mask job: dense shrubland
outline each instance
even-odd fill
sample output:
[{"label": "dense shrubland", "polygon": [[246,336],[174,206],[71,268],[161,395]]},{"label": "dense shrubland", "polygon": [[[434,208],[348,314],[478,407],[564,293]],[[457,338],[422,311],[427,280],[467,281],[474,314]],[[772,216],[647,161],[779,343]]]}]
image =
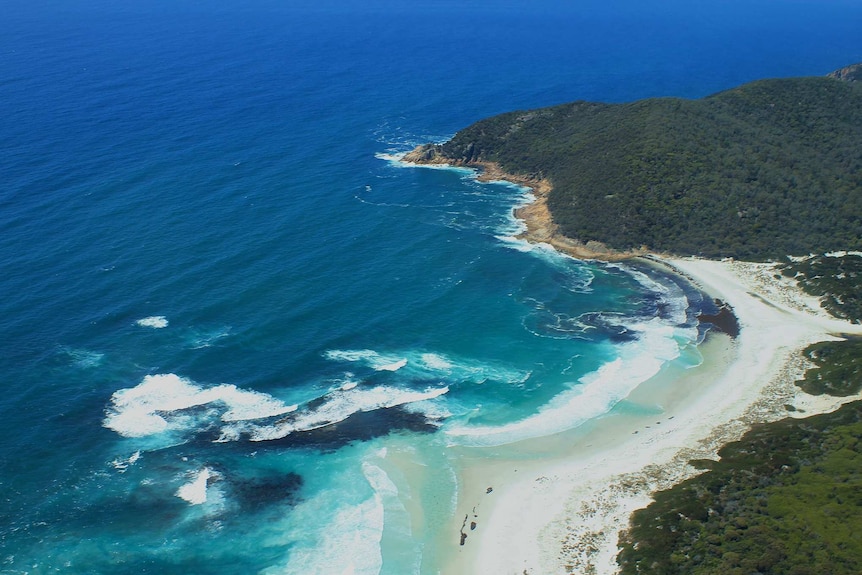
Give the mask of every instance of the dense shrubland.
[{"label": "dense shrubland", "polygon": [[811,294],[822,297],[824,306],[832,315],[858,323],[862,322],[862,256],[855,254],[849,254],[842,257],[837,257],[825,255],[815,256],[792,262],[783,266],[782,273],[797,280],[804,290]]},{"label": "dense shrubland", "polygon": [[446,157],[464,162],[493,161],[510,173],[550,179],[553,187],[548,203],[563,234],[585,241],[596,240],[620,250],[645,246],[657,252],[752,259],[776,259],[789,254],[821,253],[841,249],[862,250],[862,84],[826,77],[758,81],[698,100],[664,98],[617,104],[578,102],[526,112],[513,112],[483,120],[463,130],[437,149]]},{"label": "dense shrubland", "polygon": [[754,428],[740,441],[728,445],[720,451],[721,461],[709,463],[712,470],[656,495],[654,504],[634,514],[630,531],[622,538],[619,559],[623,574],[749,575],[758,573],[774,575],[855,575],[862,572],[862,437],[862,402],[854,402],[833,413],[799,420],[790,419]]}]

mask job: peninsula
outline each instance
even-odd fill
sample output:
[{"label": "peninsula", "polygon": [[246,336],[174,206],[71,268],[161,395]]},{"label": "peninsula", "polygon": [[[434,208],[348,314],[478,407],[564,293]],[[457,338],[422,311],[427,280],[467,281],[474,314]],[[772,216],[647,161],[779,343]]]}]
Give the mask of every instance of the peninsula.
[{"label": "peninsula", "polygon": [[757,81],[698,100],[659,98],[620,104],[605,104],[580,101],[537,110],[512,112],[482,120],[462,130],[446,143],[421,145],[404,158],[414,163],[441,163],[480,168],[489,177],[525,183],[536,189],[539,201],[534,206],[537,236],[545,235],[561,247],[607,259],[619,254],[668,253],[716,258],[731,257],[761,261],[793,255],[862,249],[862,82],[858,81],[862,65],[853,65],[826,76]]}]

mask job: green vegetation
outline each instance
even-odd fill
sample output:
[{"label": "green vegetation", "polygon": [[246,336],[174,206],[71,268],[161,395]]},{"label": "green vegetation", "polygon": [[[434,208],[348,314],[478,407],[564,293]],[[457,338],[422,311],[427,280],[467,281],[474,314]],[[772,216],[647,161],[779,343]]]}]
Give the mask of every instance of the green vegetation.
[{"label": "green vegetation", "polygon": [[823,295],[823,305],[832,315],[858,323],[862,322],[862,256],[850,254],[841,257],[827,256],[818,256],[791,263],[782,268],[783,274],[796,279],[805,291],[813,295]]},{"label": "green vegetation", "polygon": [[817,366],[806,372],[804,378],[796,383],[806,392],[813,395],[849,396],[858,393],[862,388],[862,341],[855,339],[850,340],[823,342],[811,345],[805,351],[805,355]]},{"label": "green vegetation", "polygon": [[[781,273],[795,279],[806,292],[822,299],[824,307],[832,314],[855,323],[862,323],[862,257],[853,253],[839,256],[813,256],[781,266]],[[806,392],[814,395],[827,394],[834,396],[846,396],[857,393],[862,389],[862,340],[852,339],[846,341],[816,343],[806,348],[805,355],[817,366],[806,372],[804,378],[796,383]]]},{"label": "green vegetation", "polygon": [[[720,462],[698,462],[710,471],[655,495],[655,502],[634,514],[630,530],[621,537],[619,560],[622,575],[707,574],[725,575],[763,573],[778,575],[851,574],[862,573],[862,402],[852,402],[834,413],[798,420],[791,419],[755,427],[738,442],[727,445],[719,452]],[[862,341],[856,340],[816,343],[804,352],[816,364],[798,384],[809,393],[845,396],[862,390]]]},{"label": "green vegetation", "polygon": [[585,241],[596,240],[620,250],[645,246],[656,251],[717,257],[730,256],[749,259],[777,259],[790,254],[820,253],[841,249],[862,250],[862,86],[850,72],[841,77],[817,77],[758,81],[699,100],[667,98],[616,104],[578,102],[527,112],[513,112],[483,120],[457,133],[451,141],[433,148],[447,158],[461,162],[494,161],[509,173],[548,178],[553,186],[548,205],[563,234]]},{"label": "green vegetation", "polygon": [[713,463],[711,471],[658,494],[654,503],[634,515],[631,530],[621,538],[622,550],[618,558],[624,575],[640,574],[735,575],[765,574],[778,575],[856,575],[862,570],[862,405],[857,401],[835,412],[802,420],[787,420],[753,429],[740,441],[721,449],[721,461]]}]

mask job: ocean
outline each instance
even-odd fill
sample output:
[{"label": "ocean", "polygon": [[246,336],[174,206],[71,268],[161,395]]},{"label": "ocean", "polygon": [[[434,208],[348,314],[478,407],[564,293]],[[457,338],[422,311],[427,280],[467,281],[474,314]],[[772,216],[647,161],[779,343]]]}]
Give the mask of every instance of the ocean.
[{"label": "ocean", "polygon": [[529,190],[505,183],[480,183],[469,170],[408,167],[397,158],[417,144],[445,140],[460,128],[492,114],[582,99],[615,102],[658,96],[700,97],[758,78],[824,74],[862,59],[862,4],[848,1],[610,2],[371,1],[51,1],[37,4],[10,0],[0,21],[0,335],[0,573],[435,574],[457,541],[441,543],[441,526],[450,524],[458,491],[458,446],[494,457],[506,446],[567,431],[624,406],[629,390],[670,366],[696,367],[704,334],[695,314],[711,303],[686,282],[641,265],[581,262],[514,238],[522,229],[512,210],[530,199]]}]

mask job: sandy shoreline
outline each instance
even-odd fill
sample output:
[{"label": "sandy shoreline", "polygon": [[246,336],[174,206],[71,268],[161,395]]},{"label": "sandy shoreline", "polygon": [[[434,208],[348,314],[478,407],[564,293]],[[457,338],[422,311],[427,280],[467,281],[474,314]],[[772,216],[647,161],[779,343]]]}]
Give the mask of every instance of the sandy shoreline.
[{"label": "sandy shoreline", "polygon": [[[657,412],[639,417],[611,414],[577,430],[511,447],[513,457],[490,460],[464,448],[458,506],[449,537],[451,547],[441,573],[502,574],[615,574],[618,534],[627,527],[630,513],[649,504],[651,492],[667,488],[697,473],[689,460],[715,457],[719,447],[740,437],[753,424],[791,416],[802,417],[830,411],[855,398],[812,397],[801,392],[794,384],[807,367],[801,351],[812,343],[835,338],[842,333],[862,334],[862,327],[834,319],[821,309],[817,300],[803,293],[792,281],[778,278],[770,264],[648,256],[648,261],[685,277],[710,295],[731,305],[742,329],[736,340],[721,334],[713,335],[701,346],[704,364],[675,377],[673,386],[662,385],[662,373],[638,387],[625,401],[656,406]],[[623,259],[642,254],[609,254],[602,245],[589,246],[560,236],[545,204],[551,183],[506,175],[494,165],[482,164],[481,181],[503,180],[531,187],[537,200],[519,209],[516,214],[528,227],[522,238],[532,242],[543,242],[581,259]],[[786,405],[793,405],[798,411],[788,413]]]},{"label": "sandy shoreline", "polygon": [[[480,170],[480,181],[507,181],[532,188],[536,200],[515,212],[526,223],[525,241],[546,243],[579,259],[620,260],[645,255],[645,261],[688,279],[706,293],[732,306],[742,332],[734,340],[723,334],[710,335],[700,347],[704,363],[684,373],[662,373],[640,385],[624,402],[654,408],[639,416],[623,415],[617,410],[576,430],[503,448],[504,457],[487,458],[481,451],[461,447],[457,458],[462,464],[456,514],[445,536],[443,574],[616,574],[617,540],[633,511],[648,505],[653,491],[667,488],[699,472],[688,464],[693,459],[716,458],[718,449],[739,437],[755,423],[827,412],[861,396],[838,398],[809,396],[794,385],[808,367],[801,351],[812,343],[837,338],[842,334],[862,334],[862,327],[832,318],[791,280],[779,276],[771,264],[720,261],[613,252],[600,245],[585,244],[560,236],[546,205],[551,182],[506,174],[493,163],[467,164]],[[445,158],[407,154],[406,162],[445,164]]]},{"label": "sandy shoreline", "polygon": [[[457,518],[463,515],[477,524],[443,573],[508,574],[616,573],[617,539],[633,511],[648,504],[653,491],[669,487],[698,472],[687,463],[692,459],[715,458],[719,447],[740,437],[754,423],[775,420],[789,415],[806,416],[831,410],[854,398],[814,398],[799,391],[794,382],[806,369],[801,350],[809,344],[835,337],[836,333],[862,333],[862,328],[810,310],[811,298],[773,280],[769,265],[687,259],[660,260],[695,282],[708,293],[731,304],[743,329],[736,340],[717,334],[703,344],[704,364],[679,377],[670,388],[660,384],[661,375],[641,385],[627,400],[634,403],[656,403],[661,413],[638,418],[610,415],[596,422],[591,429],[569,433],[564,447],[550,458],[483,464],[481,457],[466,459]],[[788,414],[787,404],[794,405],[799,411]]]}]

